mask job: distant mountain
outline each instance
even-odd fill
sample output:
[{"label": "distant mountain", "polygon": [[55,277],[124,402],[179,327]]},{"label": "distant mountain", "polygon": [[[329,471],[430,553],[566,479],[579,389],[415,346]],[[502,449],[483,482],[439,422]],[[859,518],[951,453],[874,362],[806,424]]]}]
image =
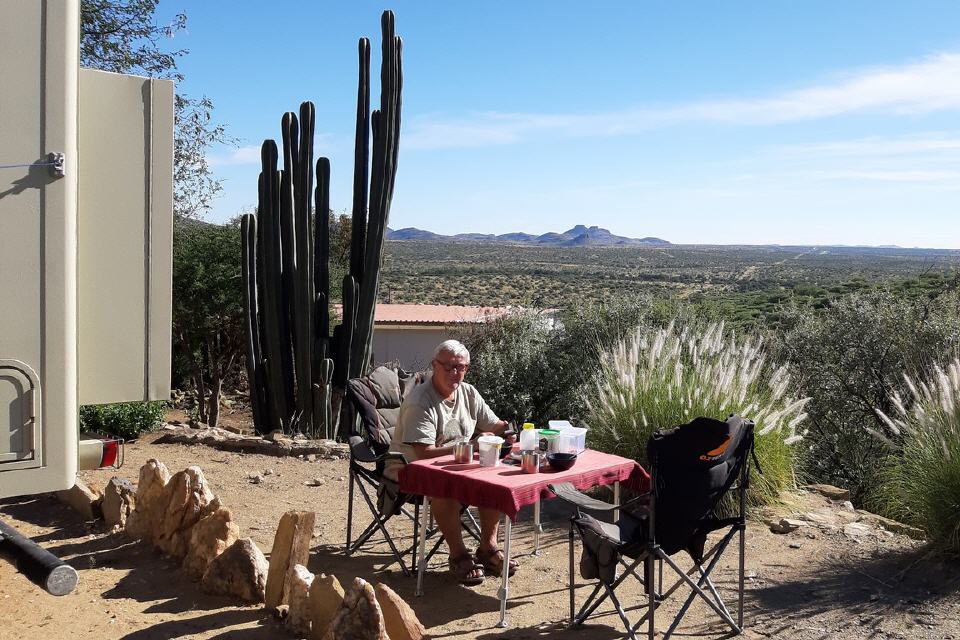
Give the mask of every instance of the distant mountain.
[{"label": "distant mountain", "polygon": [[631,238],[615,235],[608,230],[594,226],[577,225],[562,233],[550,232],[537,236],[527,233],[517,232],[498,235],[474,233],[465,233],[447,236],[415,228],[387,229],[386,239],[397,241],[438,241],[521,244],[548,246],[670,246],[670,242],[655,237]]},{"label": "distant mountain", "polygon": [[444,239],[447,237],[430,232],[411,227],[397,230],[393,230],[388,227],[386,237],[387,240],[437,240]]}]

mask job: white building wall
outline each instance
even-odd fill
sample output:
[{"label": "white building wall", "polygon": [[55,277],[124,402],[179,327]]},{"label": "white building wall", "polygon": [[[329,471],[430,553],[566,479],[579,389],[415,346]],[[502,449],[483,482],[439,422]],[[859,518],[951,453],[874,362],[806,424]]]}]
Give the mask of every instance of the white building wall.
[{"label": "white building wall", "polygon": [[425,370],[429,365],[434,348],[441,342],[452,337],[454,332],[452,328],[444,326],[412,327],[408,325],[375,325],[373,340],[373,359],[375,363],[399,362],[401,367],[408,371]]}]

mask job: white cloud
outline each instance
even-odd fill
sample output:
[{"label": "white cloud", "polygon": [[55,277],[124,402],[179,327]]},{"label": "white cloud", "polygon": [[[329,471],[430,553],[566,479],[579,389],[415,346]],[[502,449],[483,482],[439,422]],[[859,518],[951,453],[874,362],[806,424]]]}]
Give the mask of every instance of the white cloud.
[{"label": "white cloud", "polygon": [[874,67],[838,75],[828,82],[764,97],[709,100],[656,108],[641,107],[617,111],[561,114],[507,113],[490,112],[470,114],[458,119],[444,120],[433,117],[414,119],[405,133],[404,144],[405,148],[447,148],[515,143],[531,133],[547,131],[569,136],[596,136],[633,134],[665,126],[697,122],[749,125],[775,124],[817,119],[862,112],[883,112],[899,114],[919,114],[945,110],[960,110],[960,53],[949,52],[931,56],[917,62],[896,66]]},{"label": "white cloud", "polygon": [[820,173],[817,177],[834,180],[871,181],[905,183],[926,183],[934,185],[955,186],[960,184],[960,171],[940,170],[925,170],[892,169],[888,170],[845,170]]},{"label": "white cloud", "polygon": [[261,149],[259,145],[242,146],[223,154],[217,154],[209,156],[208,160],[211,166],[245,165],[256,164],[260,163],[261,157]]},{"label": "white cloud", "polygon": [[875,137],[851,140],[790,146],[783,148],[787,154],[842,157],[849,156],[862,156],[874,158],[881,156],[943,155],[960,152],[960,137],[952,137],[948,134],[925,134],[909,137],[881,138]]},{"label": "white cloud", "polygon": [[[212,154],[207,157],[211,166],[259,165],[261,161],[261,145],[248,145],[228,150],[222,153]],[[330,151],[332,134],[327,133],[315,134],[314,143],[314,154],[315,158]]]}]

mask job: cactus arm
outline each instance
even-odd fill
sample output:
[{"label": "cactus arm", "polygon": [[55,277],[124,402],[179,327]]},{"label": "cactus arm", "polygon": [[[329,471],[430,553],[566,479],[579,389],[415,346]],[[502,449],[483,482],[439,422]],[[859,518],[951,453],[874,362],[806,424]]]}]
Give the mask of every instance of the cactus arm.
[{"label": "cactus arm", "polygon": [[265,341],[264,357],[270,407],[269,429],[283,428],[284,418],[289,415],[284,399],[283,384],[280,370],[273,364],[280,360],[281,345],[280,334],[280,295],[282,291],[280,269],[278,216],[279,200],[276,166],[277,162],[277,146],[272,140],[266,140],[263,145],[261,154],[263,167],[262,194],[258,225],[262,232],[261,244],[263,248],[263,304],[260,310],[264,317]]},{"label": "cactus arm", "polygon": [[251,392],[251,407],[255,428],[264,423],[263,413],[260,404],[261,395],[256,388],[260,358],[260,335],[257,316],[256,281],[256,216],[252,214],[244,214],[241,218],[241,267],[245,309],[245,320],[247,329],[246,352],[246,366],[249,385]]},{"label": "cactus arm", "polygon": [[[316,430],[313,421],[313,386],[312,379],[313,351],[313,325],[311,320],[314,303],[311,252],[312,237],[310,233],[310,206],[312,194],[312,171],[313,105],[305,101],[300,107],[299,145],[296,145],[296,126],[289,126],[290,159],[292,168],[293,242],[283,250],[292,257],[291,286],[292,290],[291,321],[293,344],[293,363],[296,376],[296,402],[300,420],[300,430],[308,433]],[[297,118],[291,117],[291,124],[296,124]]]},{"label": "cactus arm", "polygon": [[360,38],[358,45],[358,81],[353,188],[353,200],[351,240],[350,273],[359,284],[363,281],[364,257],[364,249],[367,223],[368,197],[369,133],[370,129],[370,41],[366,38]]},{"label": "cactus arm", "polygon": [[398,155],[400,71],[400,42],[394,32],[394,17],[392,12],[385,10],[382,20],[381,109],[373,113],[373,162],[370,209],[365,256],[364,276],[357,308],[357,322],[351,356],[350,377],[361,375],[371,363],[374,315],[383,255],[384,237],[387,225],[396,171],[396,159]]}]

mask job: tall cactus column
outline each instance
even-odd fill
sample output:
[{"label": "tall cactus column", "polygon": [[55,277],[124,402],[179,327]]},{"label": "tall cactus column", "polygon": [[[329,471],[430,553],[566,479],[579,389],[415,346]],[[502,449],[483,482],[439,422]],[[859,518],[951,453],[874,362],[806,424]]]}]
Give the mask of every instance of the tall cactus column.
[{"label": "tall cactus column", "polygon": [[[342,319],[331,337],[329,263],[329,160],[321,157],[316,164],[316,190],[313,171],[314,105],[305,101],[298,114],[285,113],[281,123],[283,169],[278,171],[279,153],[275,141],[267,140],[263,144],[257,213],[242,218],[244,290],[248,321],[247,369],[256,429],[261,432],[278,429],[330,436],[337,434],[337,418],[347,379],[365,374],[371,365],[373,323],[384,244],[397,167],[402,83],[400,38],[395,34],[395,17],[389,10],[382,15],[381,107],[370,114],[370,42],[360,38],[350,269],[342,284]],[[369,164],[372,132],[372,170]]]}]

